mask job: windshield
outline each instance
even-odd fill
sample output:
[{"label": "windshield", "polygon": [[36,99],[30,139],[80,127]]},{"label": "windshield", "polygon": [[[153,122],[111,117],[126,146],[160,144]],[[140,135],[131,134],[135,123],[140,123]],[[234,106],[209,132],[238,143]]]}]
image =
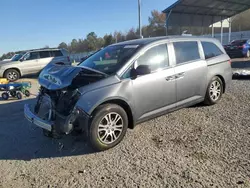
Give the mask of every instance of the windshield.
[{"label": "windshield", "polygon": [[132,57],[139,48],[139,45],[115,45],[113,46],[109,46],[98,52],[94,54],[90,57],[78,65],[79,66],[83,66],[94,69],[107,74],[110,75],[115,73]]},{"label": "windshield", "polygon": [[248,41],[246,40],[235,40],[237,41],[232,41],[231,44],[234,45],[242,45],[246,43]]},{"label": "windshield", "polygon": [[13,57],[12,61],[17,61],[24,55],[22,54],[17,54],[19,55],[15,55],[15,57]]}]

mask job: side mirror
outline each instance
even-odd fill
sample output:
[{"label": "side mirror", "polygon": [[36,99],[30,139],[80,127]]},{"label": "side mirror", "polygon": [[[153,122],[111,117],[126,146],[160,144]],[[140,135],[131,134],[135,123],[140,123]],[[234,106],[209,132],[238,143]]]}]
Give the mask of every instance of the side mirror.
[{"label": "side mirror", "polygon": [[20,63],[21,62],[25,61],[23,59],[19,59]]},{"label": "side mirror", "polygon": [[132,68],[130,72],[130,75],[131,79],[136,79],[137,77],[137,73],[135,68]]},{"label": "side mirror", "polygon": [[152,73],[151,72],[151,71],[148,65],[139,65],[136,69],[137,76],[138,75],[144,75]]},{"label": "side mirror", "polygon": [[135,79],[138,77],[136,76],[149,74],[151,73],[150,69],[148,65],[139,65],[136,69],[134,68],[131,69],[130,74],[131,79]]}]

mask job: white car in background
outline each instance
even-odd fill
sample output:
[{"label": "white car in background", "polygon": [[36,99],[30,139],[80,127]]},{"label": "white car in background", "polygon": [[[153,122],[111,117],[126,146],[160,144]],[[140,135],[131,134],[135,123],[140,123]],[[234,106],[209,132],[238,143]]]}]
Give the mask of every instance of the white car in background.
[{"label": "white car in background", "polygon": [[11,59],[4,59],[1,61],[11,61],[12,57]]},{"label": "white car in background", "polygon": [[19,79],[21,77],[26,75],[37,74],[47,65],[50,63],[53,63],[63,65],[71,65],[71,61],[70,60],[68,51],[64,49],[60,49],[54,48],[56,49],[42,49],[29,51],[24,54],[18,61],[10,61],[2,62],[0,65],[0,77],[5,78],[6,78],[10,81],[15,81]]},{"label": "white car in background", "polygon": [[[7,62],[5,61],[15,61],[19,60],[22,56],[24,54],[15,54],[9,59],[5,59],[1,61]],[[19,59],[18,60],[18,58],[19,58]]]}]

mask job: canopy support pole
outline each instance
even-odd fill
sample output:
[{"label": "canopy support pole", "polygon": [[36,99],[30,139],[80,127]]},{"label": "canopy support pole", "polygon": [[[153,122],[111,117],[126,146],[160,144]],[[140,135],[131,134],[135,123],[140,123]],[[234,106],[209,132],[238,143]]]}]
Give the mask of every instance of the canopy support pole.
[{"label": "canopy support pole", "polygon": [[204,34],[204,14],[202,17],[202,32],[201,33],[203,37]]},{"label": "canopy support pole", "polygon": [[221,44],[223,44],[223,21],[221,16]]},{"label": "canopy support pole", "polygon": [[228,38],[229,36],[228,41],[229,44],[231,42],[231,38],[232,24],[232,19],[230,18],[228,19],[229,25],[229,33]]},{"label": "canopy support pole", "polygon": [[214,39],[214,17],[212,15],[212,36]]},{"label": "canopy support pole", "polygon": [[166,37],[168,34],[168,26],[169,26],[168,22],[172,12],[172,9],[171,9],[167,16],[166,21]]}]

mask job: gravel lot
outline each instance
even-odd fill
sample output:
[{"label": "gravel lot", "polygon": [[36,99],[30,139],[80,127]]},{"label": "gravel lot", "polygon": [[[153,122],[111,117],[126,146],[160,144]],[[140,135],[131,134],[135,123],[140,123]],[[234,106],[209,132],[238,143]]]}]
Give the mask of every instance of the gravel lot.
[{"label": "gravel lot", "polygon": [[[23,116],[23,103],[33,103],[34,99],[30,98],[22,101],[13,100],[5,102],[0,101],[0,182],[0,187],[128,187],[181,187],[185,188],[192,187],[196,188],[203,187],[233,188],[238,187],[250,187],[250,112],[250,80],[234,80],[221,102],[217,105],[210,107],[199,106],[183,109],[139,125],[133,131],[129,130],[123,142],[113,149],[99,153],[93,153],[82,137],[66,137],[60,140],[53,140],[43,136],[40,129],[28,123]],[[31,92],[36,93],[38,87],[33,79],[34,87]]]}]

